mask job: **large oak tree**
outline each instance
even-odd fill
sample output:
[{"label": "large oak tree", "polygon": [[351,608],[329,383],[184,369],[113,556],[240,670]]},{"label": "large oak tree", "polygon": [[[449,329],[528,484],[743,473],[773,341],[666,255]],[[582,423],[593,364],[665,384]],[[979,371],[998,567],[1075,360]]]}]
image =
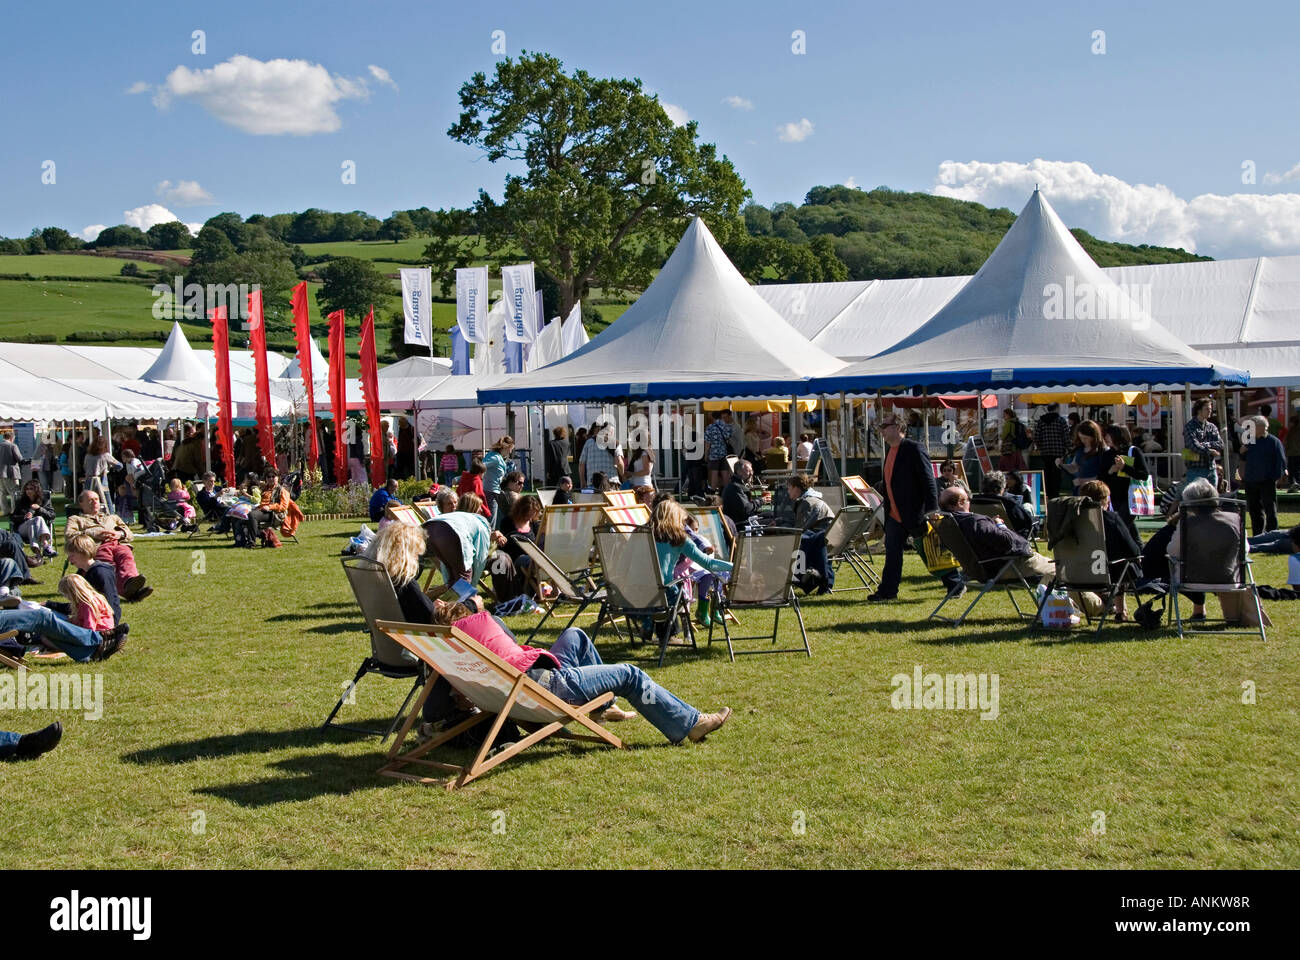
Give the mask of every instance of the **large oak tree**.
[{"label": "large oak tree", "polygon": [[697,142],[697,123],[674,126],[656,97],[646,93],[639,79],[600,79],[579,69],[567,74],[557,57],[526,53],[498,63],[491,79],[479,72],[460,88],[461,117],[447,132],[453,139],[481,149],[490,163],[502,161],[523,172],[507,172],[501,201],[481,190],[472,215],[478,237],[466,237],[455,218],[438,218],[425,256],[450,289],[454,268],[472,263],[478,241],[500,262],[533,261],[539,273],[557,287],[561,317],[592,288],[642,289],[694,214],[712,223],[737,219],[749,192],[729,160],[713,144]]}]

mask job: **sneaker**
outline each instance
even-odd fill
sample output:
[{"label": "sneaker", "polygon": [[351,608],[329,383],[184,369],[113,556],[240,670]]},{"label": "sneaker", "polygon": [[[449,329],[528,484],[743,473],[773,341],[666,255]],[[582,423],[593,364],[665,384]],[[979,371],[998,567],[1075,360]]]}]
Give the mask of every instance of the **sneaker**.
[{"label": "sneaker", "polygon": [[702,714],[688,734],[688,738],[693,742],[700,742],[710,733],[721,727],[729,717],[732,710],[728,707],[724,707],[720,713]]},{"label": "sneaker", "polygon": [[47,545],[44,549],[44,556],[48,558],[52,558],[56,556],[57,552],[55,548],[51,545]]},{"label": "sneaker", "polygon": [[961,583],[948,590],[947,595],[947,599],[958,599],[965,595],[967,591],[967,587],[965,583]]},{"label": "sneaker", "polygon": [[890,595],[881,593],[878,591],[871,594],[867,597],[867,602],[872,603],[876,603],[891,602],[897,600],[897,594]]},{"label": "sneaker", "polygon": [[127,623],[122,623],[111,630],[100,631],[102,640],[91,659],[95,661],[105,661],[124,647],[126,635],[130,631]]},{"label": "sneaker", "polygon": [[0,597],[0,609],[12,610],[18,608],[21,602],[22,598],[15,594],[7,592],[5,596]]},{"label": "sneaker", "polygon": [[55,748],[61,740],[63,731],[61,722],[57,721],[38,731],[21,736],[16,746],[15,756],[22,759],[29,759],[37,757]]}]

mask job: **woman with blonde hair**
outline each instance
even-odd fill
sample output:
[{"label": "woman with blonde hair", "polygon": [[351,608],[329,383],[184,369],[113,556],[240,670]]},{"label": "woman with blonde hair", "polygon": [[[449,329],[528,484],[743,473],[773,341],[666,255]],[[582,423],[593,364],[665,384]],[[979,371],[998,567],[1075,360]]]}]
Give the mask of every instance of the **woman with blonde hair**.
[{"label": "woman with blonde hair", "polygon": [[427,548],[426,533],[421,527],[407,523],[392,523],[383,527],[367,547],[365,556],[383,565],[391,580],[405,620],[416,623],[433,623],[434,603],[421,588],[419,583],[420,561]]},{"label": "woman with blonde hair", "polygon": [[89,582],[77,574],[62,577],[58,584],[59,593],[69,602],[71,609],[69,620],[78,626],[95,631],[111,631],[117,626],[113,610],[106,598],[91,586]]},{"label": "woman with blonde hair", "polygon": [[455,507],[456,512],[480,514],[486,518],[491,518],[491,513],[483,499],[474,493],[465,493],[460,495]]}]

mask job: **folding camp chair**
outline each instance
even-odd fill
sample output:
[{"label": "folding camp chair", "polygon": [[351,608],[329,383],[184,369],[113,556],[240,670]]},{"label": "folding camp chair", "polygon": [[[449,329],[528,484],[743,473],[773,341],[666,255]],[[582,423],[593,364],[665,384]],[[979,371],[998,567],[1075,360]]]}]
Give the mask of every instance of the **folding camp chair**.
[{"label": "folding camp chair", "polygon": [[[0,665],[12,669],[18,669],[26,665],[24,661],[21,657],[16,658],[2,653],[0,653]],[[18,635],[18,631],[14,630],[10,630],[0,634],[0,640],[6,640],[14,638]]]},{"label": "folding camp chair", "polygon": [[814,490],[820,493],[825,503],[834,510],[839,510],[844,507],[846,501],[844,488],[839,484],[832,486],[815,486]]},{"label": "folding camp chair", "polygon": [[573,575],[584,573],[591,568],[592,531],[596,524],[604,520],[604,501],[599,504],[585,504],[553,505],[545,509],[541,522],[539,538],[547,554],[566,574]]},{"label": "folding camp chair", "polygon": [[605,595],[603,589],[597,587],[589,577],[585,579],[584,588],[579,586],[539,547],[532,541],[522,537],[513,538],[523,552],[530,560],[537,580],[550,582],[555,590],[545,614],[530,633],[525,643],[529,643],[560,604],[573,604],[578,607],[563,629],[568,629],[589,605],[596,603],[602,603]]},{"label": "folding camp chair", "polygon": [[653,536],[649,529],[603,525],[595,528],[594,534],[597,551],[601,561],[602,577],[605,595],[592,637],[606,619],[629,617],[629,630],[635,635],[634,619],[647,619],[661,624],[659,666],[663,664],[675,625],[680,621],[693,649],[697,646],[686,606],[682,579],[665,584],[662,578]]},{"label": "folding camp chair", "polygon": [[[1056,572],[1053,583],[1040,599],[1039,610],[1053,590],[1062,589],[1078,592],[1093,592],[1101,598],[1102,606],[1095,633],[1099,635],[1112,609],[1115,597],[1127,587],[1135,584],[1140,574],[1140,561],[1121,559],[1110,561],[1106,547],[1103,510],[1100,504],[1082,498],[1062,497],[1048,502],[1048,529],[1056,530],[1058,512],[1074,509],[1079,511],[1068,533],[1052,546]],[[1091,624],[1091,616],[1083,603],[1085,619]]]},{"label": "folding camp chair", "polygon": [[841,565],[846,563],[859,579],[861,587],[833,587],[831,593],[873,588],[879,584],[879,578],[869,557],[858,552],[854,544],[872,518],[874,512],[860,505],[850,505],[839,510],[826,534],[826,547],[827,557],[837,574]]},{"label": "folding camp chair", "polygon": [[[589,715],[613,701],[614,695],[607,692],[584,704],[575,706],[563,701],[455,627],[444,627],[380,620],[376,625],[388,639],[406,649],[428,668],[442,675],[457,692],[479,707],[480,712],[405,753],[399,752],[434,685],[429,683],[387,754],[387,762],[378,772],[385,776],[454,789],[475,779],[534,744],[552,736],[607,744],[621,749],[624,743]],[[424,759],[425,754],[492,716],[496,718],[470,766],[443,763]],[[488,757],[506,719],[532,730],[527,736]],[[449,772],[452,776],[440,779],[403,772],[410,764]],[[563,729],[572,722],[586,727],[592,734],[575,734]]]},{"label": "folding camp chair", "polygon": [[[769,527],[759,531],[747,532],[737,538],[733,559],[733,566],[722,600],[723,610],[729,613],[732,609],[771,609],[774,615],[771,634],[742,637],[733,637],[724,617],[723,630],[732,663],[737,654],[804,652],[811,658],[811,650],[797,598],[793,589],[794,559],[798,554],[802,531],[798,529]],[[781,608],[791,608],[795,613],[803,641],[803,647],[775,649]],[[734,646],[735,641],[770,639],[773,649],[737,650]],[[714,626],[711,621],[708,641],[711,646]]]},{"label": "folding camp chair", "polygon": [[[959,618],[940,616],[940,611],[954,596],[947,592],[929,617],[959,627],[978,603],[988,593],[1002,586],[1010,598],[1020,619],[1031,619],[1036,615],[1037,605],[1034,591],[1025,579],[1017,561],[1025,559],[1022,555],[1010,555],[993,558],[982,562],[951,515],[944,515],[938,525],[938,535],[944,547],[957,561],[967,582],[980,588],[979,592]],[[1022,611],[1013,589],[1017,583],[1025,590],[1032,612]],[[992,576],[987,571],[991,564],[997,570]]]},{"label": "folding camp chair", "polygon": [[608,504],[615,507],[628,507],[638,505],[635,491],[629,490],[618,490],[616,491],[606,491],[603,495]]},{"label": "folding camp chair", "polygon": [[[408,705],[418,689],[426,680],[425,672],[416,659],[377,627],[378,620],[403,620],[403,614],[387,571],[382,564],[364,557],[347,557],[342,559],[343,568],[366,623],[370,635],[371,653],[362,662],[355,676],[338,701],[322,726],[322,730],[335,727],[372,735],[381,735],[384,741],[398,726]],[[385,732],[333,723],[334,718],[352,694],[360,680],[369,673],[376,673],[392,679],[413,679],[413,685]]]},{"label": "folding camp chair", "polygon": [[[1252,564],[1246,550],[1245,521],[1246,506],[1242,501],[1219,499],[1217,509],[1181,504],[1179,508],[1179,556],[1170,559],[1172,604],[1180,638],[1187,633],[1258,635],[1266,643],[1265,619],[1253,575]],[[1243,593],[1254,606],[1257,627],[1242,623],[1243,629],[1199,630],[1185,625],[1180,606],[1180,594],[1190,591],[1208,593]],[[1235,526],[1235,542],[1225,541],[1224,530]],[[1223,514],[1227,514],[1231,522],[1225,525]],[[1225,618],[1212,622],[1231,623]]]}]

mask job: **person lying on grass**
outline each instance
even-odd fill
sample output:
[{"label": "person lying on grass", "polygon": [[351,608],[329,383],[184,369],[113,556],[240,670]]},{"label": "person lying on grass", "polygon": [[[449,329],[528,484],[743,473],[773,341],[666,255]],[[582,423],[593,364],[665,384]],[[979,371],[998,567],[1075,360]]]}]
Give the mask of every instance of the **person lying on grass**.
[{"label": "person lying on grass", "polygon": [[[580,706],[609,691],[640,707],[641,712],[671,743],[698,742],[725,723],[732,712],[728,706],[717,713],[702,713],[653,681],[642,669],[630,664],[604,664],[590,638],[580,628],[566,628],[549,650],[519,644],[506,626],[486,611],[473,612],[463,604],[436,601],[435,623],[454,626],[565,702]],[[593,716],[599,723],[633,719],[637,713],[611,705]]]}]

